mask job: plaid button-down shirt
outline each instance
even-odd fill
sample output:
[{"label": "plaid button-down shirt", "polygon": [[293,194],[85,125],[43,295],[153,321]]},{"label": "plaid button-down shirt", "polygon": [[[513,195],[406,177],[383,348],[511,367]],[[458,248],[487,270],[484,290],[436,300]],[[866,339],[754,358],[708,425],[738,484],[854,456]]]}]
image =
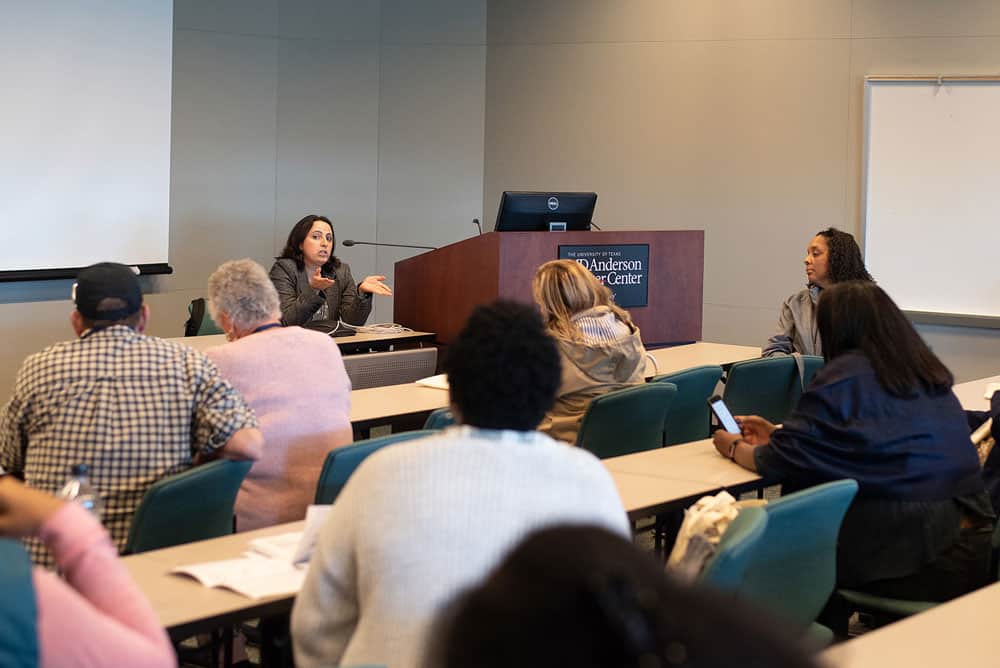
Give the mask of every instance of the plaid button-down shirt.
[{"label": "plaid button-down shirt", "polygon": [[[55,345],[27,358],[18,374],[13,395],[0,414],[0,465],[10,473],[23,474],[26,484],[55,494],[67,480],[72,464],[87,464],[90,480],[102,497],[104,508],[101,519],[119,550],[124,546],[132,517],[149,485],[191,467],[194,454],[222,448],[237,430],[257,426],[255,414],[201,351],[138,333],[122,324],[84,334],[81,338]],[[35,564],[51,565],[51,557],[38,540],[26,540]]]}]

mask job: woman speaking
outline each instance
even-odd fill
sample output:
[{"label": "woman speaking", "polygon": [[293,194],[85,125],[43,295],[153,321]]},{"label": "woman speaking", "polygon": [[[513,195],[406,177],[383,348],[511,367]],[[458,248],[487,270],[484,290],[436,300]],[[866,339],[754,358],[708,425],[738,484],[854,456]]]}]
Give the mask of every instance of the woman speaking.
[{"label": "woman speaking", "polygon": [[283,251],[270,270],[270,278],[279,294],[281,311],[281,324],[286,325],[302,325],[312,321],[337,321],[341,319],[350,324],[363,325],[369,315],[372,307],[371,294],[391,295],[392,291],[384,282],[385,276],[376,275],[368,276],[358,286],[352,276],[349,265],[333,255],[335,236],[330,220],[324,216],[306,215],[292,228]]}]

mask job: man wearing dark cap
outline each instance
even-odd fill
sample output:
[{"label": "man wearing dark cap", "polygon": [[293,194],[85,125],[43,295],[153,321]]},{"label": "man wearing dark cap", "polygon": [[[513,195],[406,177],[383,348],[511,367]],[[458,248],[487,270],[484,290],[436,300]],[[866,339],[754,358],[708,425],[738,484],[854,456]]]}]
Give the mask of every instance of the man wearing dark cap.
[{"label": "man wearing dark cap", "polygon": [[[127,266],[104,262],[82,269],[73,290],[74,309],[70,318],[77,339],[54,345],[27,358],[18,374],[12,398],[0,412],[0,466],[39,489],[56,493],[67,479],[72,465],[86,463],[90,479],[105,503],[101,518],[119,550],[124,546],[131,519],[147,488],[156,482],[216,453],[232,459],[257,459],[264,443],[254,413],[201,351],[143,334],[150,312],[144,303],[138,278]],[[39,541],[27,541],[35,564],[50,565],[51,557]]]}]

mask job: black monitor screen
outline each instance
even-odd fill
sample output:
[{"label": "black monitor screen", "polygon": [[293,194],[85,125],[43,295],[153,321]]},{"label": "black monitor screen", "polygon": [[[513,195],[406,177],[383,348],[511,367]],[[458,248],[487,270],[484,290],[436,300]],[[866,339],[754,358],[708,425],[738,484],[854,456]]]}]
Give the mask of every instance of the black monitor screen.
[{"label": "black monitor screen", "polygon": [[548,231],[552,229],[579,230],[589,230],[597,199],[597,194],[592,192],[515,192],[505,191],[502,195],[495,227],[495,231]]}]

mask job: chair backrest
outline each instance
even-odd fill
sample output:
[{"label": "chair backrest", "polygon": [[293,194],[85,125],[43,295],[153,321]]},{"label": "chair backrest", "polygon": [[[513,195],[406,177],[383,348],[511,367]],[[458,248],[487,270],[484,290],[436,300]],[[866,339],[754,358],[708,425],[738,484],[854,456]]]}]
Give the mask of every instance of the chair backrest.
[{"label": "chair backrest", "polygon": [[714,555],[705,565],[699,577],[701,582],[723,590],[738,590],[743,581],[746,569],[757,543],[764,537],[767,520],[767,514],[763,507],[748,507],[741,509],[738,515],[729,525],[721,538]]},{"label": "chair backrest", "polygon": [[315,504],[329,504],[333,503],[355,470],[369,455],[382,448],[392,444],[425,437],[436,434],[434,430],[415,430],[417,431],[402,432],[381,437],[364,440],[331,451],[327,456],[320,474],[315,497]]},{"label": "chair backrest", "polygon": [[774,423],[781,423],[801,396],[801,381],[795,361],[790,355],[741,361],[733,364],[729,370],[725,384],[724,397],[726,404],[734,415],[758,415]]},{"label": "chair backrest", "polygon": [[39,665],[39,651],[37,635],[37,605],[33,583],[31,562],[24,547],[19,541],[11,539],[0,539],[0,602],[0,666],[16,668],[33,668]]},{"label": "chair backrest", "polygon": [[408,383],[436,374],[437,369],[437,349],[433,347],[426,347],[387,352],[366,353],[347,355],[343,357],[345,369],[354,390]]},{"label": "chair backrest", "polygon": [[235,461],[220,459],[163,479],[152,485],[146,492],[132,519],[124,553],[131,554],[227,535],[233,533],[233,508],[239,488],[252,465],[251,461]]},{"label": "chair backrest", "polygon": [[706,400],[713,395],[722,374],[722,368],[717,365],[706,365],[692,368],[675,373],[656,376],[650,382],[666,382],[674,384],[677,388],[677,394],[671,403],[666,415],[664,445],[671,445],[704,439],[710,437],[710,415]]},{"label": "chair backrest", "polygon": [[677,392],[677,387],[669,382],[642,384],[612,391],[593,399],[582,419],[577,438],[576,445],[592,452],[602,459],[654,449],[662,446],[664,426],[667,412]]},{"label": "chair backrest", "polygon": [[451,425],[455,424],[454,416],[450,408],[440,408],[430,413],[423,426],[423,430],[439,430]]},{"label": "chair backrest", "polygon": [[205,298],[196,298],[190,302],[188,306],[189,318],[186,322],[184,336],[200,336],[207,335],[222,334],[223,332],[208,314],[206,302]]},{"label": "chair backrest", "polygon": [[835,587],[837,539],[843,518],[857,492],[857,483],[853,480],[842,480],[820,485],[779,498],[766,505],[767,521],[763,538],[757,542],[745,570],[743,580],[738,589],[739,595],[770,609],[791,623],[804,628],[813,623]]},{"label": "chair backrest", "polygon": [[820,368],[824,365],[825,361],[822,356],[814,355],[802,355],[803,368],[802,389],[808,387],[813,377]]}]

